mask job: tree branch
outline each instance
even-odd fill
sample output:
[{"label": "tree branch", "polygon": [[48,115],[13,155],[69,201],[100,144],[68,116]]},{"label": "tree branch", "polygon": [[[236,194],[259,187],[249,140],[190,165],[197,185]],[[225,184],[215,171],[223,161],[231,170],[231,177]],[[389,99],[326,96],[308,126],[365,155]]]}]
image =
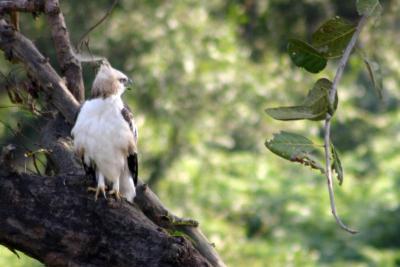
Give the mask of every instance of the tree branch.
[{"label": "tree branch", "polygon": [[2,13],[14,11],[27,12],[36,12],[43,11],[44,9],[44,1],[42,0],[14,0],[12,1],[0,1],[0,14]]},{"label": "tree branch", "polygon": [[147,185],[139,181],[139,184],[137,188],[138,193],[135,199],[135,201],[148,218],[149,218],[159,226],[170,230],[182,232],[188,236],[189,236],[197,250],[214,266],[219,267],[224,267],[226,266],[213,247],[198,227],[198,222],[189,219],[180,219],[168,211],[163,205],[157,196],[150,189]]},{"label": "tree branch", "polygon": [[68,90],[65,83],[51,66],[46,58],[39,52],[31,41],[18,32],[15,31],[4,19],[0,19],[0,49],[3,50],[7,59],[17,59],[23,63],[30,74],[37,79],[46,94],[49,96],[52,103],[63,115],[70,124],[73,124],[80,105],[74,97]]},{"label": "tree branch", "polygon": [[82,102],[84,99],[84,87],[82,73],[82,68],[81,64],[74,55],[71,44],[68,30],[65,21],[63,14],[60,10],[59,1],[57,0],[46,0],[45,7],[45,12],[47,16],[50,27],[54,45],[56,50],[57,58],[61,68],[62,74],[64,74],[67,82],[67,86],[72,93],[79,102]]},{"label": "tree branch", "polygon": [[80,162],[79,163],[72,150],[72,139],[70,138],[71,126],[67,124],[61,115],[57,115],[57,117],[49,121],[48,122],[41,132],[41,138],[40,142],[43,147],[50,152],[46,155],[47,157],[47,161],[48,167],[51,167],[53,169],[54,173],[59,175],[84,174],[84,172]]},{"label": "tree branch", "polygon": [[351,53],[362,30],[366,23],[368,19],[368,16],[364,15],[360,20],[357,26],[357,28],[352,37],[345,50],[341,59],[339,63],[339,66],[337,70],[334,78],[332,87],[329,94],[329,99],[331,103],[334,103],[335,99],[336,92],[344,71],[345,66],[346,66],[349,59]]},{"label": "tree branch", "polygon": [[118,1],[119,0],[114,0],[111,6],[98,22],[97,22],[82,34],[82,36],[80,37],[76,47],[77,47],[78,52],[79,51],[84,43],[86,38],[89,34],[91,32],[97,27],[104,21],[105,21],[107,17],[111,14],[115,6],[117,5]]},{"label": "tree branch", "polygon": [[[343,223],[338,214],[336,208],[334,196],[334,192],[332,180],[332,174],[330,157],[331,145],[330,137],[331,121],[332,116],[329,114],[327,114],[324,127],[324,139],[325,161],[325,171],[327,179],[328,192],[329,192],[331,210],[334,217],[339,226],[346,231],[353,234],[357,233],[357,231],[350,228]],[[361,32],[362,29],[366,23],[368,18],[367,16],[363,16],[359,22],[357,28],[345,50],[343,55],[340,61],[333,83],[332,87],[329,93],[329,100],[333,107],[334,104],[337,88],[343,74],[344,69],[349,59],[351,53]]]},{"label": "tree branch", "polygon": [[[0,166],[0,203],[5,205],[0,211],[0,243],[19,249],[49,265],[66,266],[109,266],[110,262],[115,266],[209,266],[210,261],[214,266],[221,267],[225,266],[213,248],[195,224],[190,224],[170,214],[150,189],[138,190],[137,203],[148,215],[147,219],[139,210],[124,203],[105,204],[104,200],[97,203],[88,200],[88,195],[81,181],[85,178],[75,176],[43,177],[15,174],[10,176],[3,173],[5,169]],[[5,53],[7,59],[17,59],[23,63],[30,74],[38,81],[49,100],[72,126],[80,105],[68,90],[63,81],[30,40],[14,30],[5,20],[0,19],[0,47]],[[161,225],[159,218],[173,218],[165,227],[182,231],[192,239],[198,249],[209,261],[205,260],[186,240],[170,237],[152,223],[149,218]],[[67,148],[56,146],[62,151],[55,156],[70,152]],[[60,157],[58,161],[64,160],[64,156]],[[113,250],[114,245],[119,250]],[[138,251],[144,255],[134,253]]]},{"label": "tree branch", "polygon": [[124,201],[119,203],[113,199],[93,201],[93,196],[86,192],[85,185],[91,184],[86,178],[78,176],[46,177],[15,173],[9,174],[0,173],[0,243],[18,249],[39,260],[48,266],[161,266],[169,267],[190,266],[211,266],[193,247],[186,239],[179,237],[173,237],[152,222],[136,207]]},{"label": "tree branch", "polygon": [[81,102],[84,100],[84,87],[81,62],[75,57],[70,40],[69,34],[64,17],[60,9],[60,5],[58,0],[17,0],[13,1],[0,1],[0,13],[20,11],[25,12],[45,12],[47,16],[50,27],[53,40],[56,51],[58,61],[63,75],[65,75],[68,87],[78,101]]}]

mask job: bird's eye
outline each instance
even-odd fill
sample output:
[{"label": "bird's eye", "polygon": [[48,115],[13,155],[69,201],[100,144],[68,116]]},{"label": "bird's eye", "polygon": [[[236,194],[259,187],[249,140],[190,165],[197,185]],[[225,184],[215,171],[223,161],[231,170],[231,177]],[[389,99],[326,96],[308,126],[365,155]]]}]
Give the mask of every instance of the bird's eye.
[{"label": "bird's eye", "polygon": [[127,80],[126,78],[120,78],[119,81],[124,84],[128,81]]}]

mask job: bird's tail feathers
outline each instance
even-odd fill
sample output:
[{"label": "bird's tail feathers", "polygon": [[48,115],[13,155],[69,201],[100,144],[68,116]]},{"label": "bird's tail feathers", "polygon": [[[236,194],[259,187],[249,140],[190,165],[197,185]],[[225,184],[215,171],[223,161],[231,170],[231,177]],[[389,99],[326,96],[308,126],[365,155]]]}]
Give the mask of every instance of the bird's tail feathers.
[{"label": "bird's tail feathers", "polygon": [[133,199],[135,198],[136,194],[136,190],[133,179],[129,173],[129,172],[127,169],[121,177],[120,182],[120,192],[122,196],[126,198],[129,202],[133,203]]}]

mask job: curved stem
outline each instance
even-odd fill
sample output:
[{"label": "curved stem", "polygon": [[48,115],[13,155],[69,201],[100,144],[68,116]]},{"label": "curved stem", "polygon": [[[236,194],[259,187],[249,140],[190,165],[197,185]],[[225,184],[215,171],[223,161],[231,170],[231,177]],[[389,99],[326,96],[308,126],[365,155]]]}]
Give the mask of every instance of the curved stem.
[{"label": "curved stem", "polygon": [[368,19],[368,16],[364,15],[359,22],[356,30],[347,46],[339,63],[339,66],[337,70],[334,78],[332,87],[329,94],[329,99],[331,103],[334,103],[337,87],[342,77],[343,72],[345,67],[346,66],[349,59],[351,53],[354,47],[363,27],[364,27]]},{"label": "curved stem", "polygon": [[331,211],[337,223],[341,228],[350,233],[354,234],[358,232],[358,231],[352,229],[345,225],[340,218],[336,210],[336,208],[334,196],[334,192],[332,180],[332,174],[330,156],[330,121],[331,119],[330,114],[325,121],[325,127],[324,125],[325,133],[324,139],[325,159],[326,164],[325,167],[325,172],[327,179],[327,183],[330,201]]},{"label": "curved stem", "polygon": [[[332,213],[338,225],[344,230],[348,232],[354,234],[358,232],[350,228],[343,223],[338,214],[336,208],[334,196],[334,192],[332,180],[332,175],[330,155],[330,148],[331,144],[330,137],[331,120],[332,116],[328,113],[325,120],[324,131],[324,139],[325,161],[325,172],[327,179],[328,190],[330,199],[330,204]],[[351,53],[354,47],[362,29],[365,25],[368,19],[368,16],[364,15],[358,23],[357,28],[345,50],[345,51],[339,63],[339,66],[337,70],[334,78],[332,87],[329,93],[329,99],[330,103],[334,103],[338,85],[342,77],[344,69],[349,59]]]}]

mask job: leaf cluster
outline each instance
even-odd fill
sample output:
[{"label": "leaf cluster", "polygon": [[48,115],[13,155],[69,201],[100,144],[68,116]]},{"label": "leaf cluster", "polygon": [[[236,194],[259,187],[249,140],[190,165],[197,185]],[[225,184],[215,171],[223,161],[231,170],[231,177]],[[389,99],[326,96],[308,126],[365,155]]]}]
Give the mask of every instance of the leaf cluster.
[{"label": "leaf cluster", "polygon": [[[317,73],[321,71],[326,67],[328,60],[339,58],[343,56],[345,50],[357,29],[357,26],[337,16],[323,23],[312,35],[311,44],[298,39],[289,39],[287,47],[287,51],[291,59],[296,66],[302,68],[311,73]],[[317,121],[329,119],[333,116],[338,104],[338,96],[336,91],[334,91],[335,95],[331,104],[330,97],[333,84],[328,78],[320,78],[309,91],[303,102],[299,105],[271,108],[265,110],[268,115],[277,120],[287,121],[296,120],[308,120]],[[320,170],[323,174],[327,171],[322,166],[320,158],[319,148],[307,138],[297,134],[286,132],[281,132],[275,135],[272,139],[265,142],[266,147],[275,154],[292,162],[297,162],[315,169]],[[382,97],[382,82],[379,65],[374,61],[368,58],[363,51],[359,51],[365,63],[372,82],[378,93],[379,97]],[[378,18],[382,8],[378,0],[357,0],[357,10],[360,15],[369,17]],[[331,165],[330,167],[336,174],[340,185],[343,181],[343,170],[338,152],[329,139],[327,147],[331,146],[330,152]]]}]

